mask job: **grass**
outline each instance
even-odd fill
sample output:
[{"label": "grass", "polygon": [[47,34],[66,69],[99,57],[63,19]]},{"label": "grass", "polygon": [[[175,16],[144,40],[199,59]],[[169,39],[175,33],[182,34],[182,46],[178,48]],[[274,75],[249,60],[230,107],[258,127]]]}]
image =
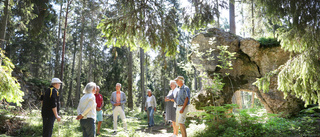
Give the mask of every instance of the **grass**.
[{"label": "grass", "polygon": [[[307,114],[302,114],[297,117],[291,118],[290,119],[277,117],[276,115],[270,115],[260,109],[249,109],[240,111],[223,123],[220,123],[218,127],[211,127],[206,125],[204,121],[191,118],[186,121],[188,136],[192,137],[194,136],[199,137],[222,136],[257,136],[255,135],[264,136],[291,136],[295,135],[299,136],[320,135],[319,129],[319,125],[317,122],[317,118],[311,117]],[[11,120],[11,129],[5,132],[1,131],[0,136],[41,136],[42,132],[42,120],[40,110],[25,111],[10,109],[6,110],[0,109],[0,127],[4,127],[1,124],[7,123]],[[168,125],[163,124],[162,112],[157,111],[155,115],[155,125],[163,128],[157,129],[151,132],[147,127],[147,117],[146,112],[140,113],[139,109],[131,111],[126,110],[126,117],[128,132],[124,132],[121,119],[118,120],[118,132],[117,137],[143,137],[168,136],[172,134],[172,128]],[[82,130],[81,132],[79,121],[75,120],[76,109],[69,112],[61,112],[63,113],[61,122],[55,122],[53,133],[53,137],[64,136],[62,137],[75,136],[82,136]],[[102,124],[101,132],[102,136],[111,136],[113,132],[113,125],[112,110],[106,110],[104,120]]]}]

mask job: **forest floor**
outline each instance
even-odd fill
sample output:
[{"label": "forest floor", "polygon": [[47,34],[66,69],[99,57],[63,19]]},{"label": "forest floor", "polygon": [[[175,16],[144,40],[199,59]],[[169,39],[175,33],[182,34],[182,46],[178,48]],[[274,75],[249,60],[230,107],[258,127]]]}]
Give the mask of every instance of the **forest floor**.
[{"label": "forest floor", "polygon": [[[161,137],[170,137],[173,133],[173,129],[169,123],[165,124],[162,116],[162,112],[156,112],[154,117],[155,121],[155,126],[149,128],[147,125],[147,117],[146,113],[140,113],[137,111],[126,112],[126,118],[128,130],[127,132],[124,132],[122,123],[120,119],[118,121],[118,132],[116,135],[112,135],[113,131],[112,111],[106,110],[102,124],[101,131],[101,137]],[[12,109],[10,110],[0,109],[0,137],[5,136],[41,136],[42,132],[42,120],[40,110],[18,110]],[[75,109],[73,112],[69,113],[62,111],[62,118],[61,122],[55,122],[53,132],[53,137],[78,136],[83,136],[80,128],[79,121],[75,120]],[[188,121],[187,126],[187,130],[188,136],[192,136],[195,132],[195,131],[204,130],[205,126],[204,124],[200,125]],[[179,133],[179,137],[182,135]]]}]

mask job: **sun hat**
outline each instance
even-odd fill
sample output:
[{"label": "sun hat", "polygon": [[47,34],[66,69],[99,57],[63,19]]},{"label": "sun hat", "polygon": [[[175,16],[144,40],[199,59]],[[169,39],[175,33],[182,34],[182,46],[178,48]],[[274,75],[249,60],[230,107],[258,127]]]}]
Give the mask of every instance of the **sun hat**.
[{"label": "sun hat", "polygon": [[62,84],[63,82],[58,78],[53,78],[51,82],[52,83],[58,83]]}]

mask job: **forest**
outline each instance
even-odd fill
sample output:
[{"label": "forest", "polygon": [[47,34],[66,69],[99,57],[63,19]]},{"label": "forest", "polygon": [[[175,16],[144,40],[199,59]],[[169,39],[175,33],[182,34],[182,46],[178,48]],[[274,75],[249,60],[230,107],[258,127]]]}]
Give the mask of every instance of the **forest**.
[{"label": "forest", "polygon": [[[103,119],[99,136],[158,137],[173,135],[173,127],[164,117],[168,102],[164,100],[171,89],[170,82],[179,76],[184,76],[184,85],[189,86],[191,95],[185,124],[188,136],[201,137],[228,136],[254,137],[285,136],[320,136],[320,0],[314,0],[0,0],[0,136],[42,136],[41,96],[51,85],[52,78],[59,78],[63,83],[59,90],[60,122],[55,121],[52,136],[82,136],[82,132],[77,116],[77,108],[86,86],[90,82],[96,83],[104,100]],[[126,94],[125,112],[128,131],[122,127],[123,120],[118,121],[118,134],[113,136],[113,106],[110,102],[112,92],[116,91],[116,83],[121,83],[121,90]],[[148,95],[147,90],[151,90],[156,99],[157,109],[154,114],[155,127],[149,128],[147,114],[145,108]],[[182,135],[181,130],[177,136]]]}]

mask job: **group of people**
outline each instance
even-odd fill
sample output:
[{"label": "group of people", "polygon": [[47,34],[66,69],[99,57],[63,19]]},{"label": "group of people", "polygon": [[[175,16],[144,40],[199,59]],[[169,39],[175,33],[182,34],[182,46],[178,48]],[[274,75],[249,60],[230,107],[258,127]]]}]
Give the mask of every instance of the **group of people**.
[{"label": "group of people", "polygon": [[[190,103],[190,89],[186,86],[184,84],[184,78],[183,76],[179,76],[175,79],[170,81],[170,87],[171,89],[168,94],[165,98],[165,100],[167,103],[166,108],[166,112],[165,116],[167,121],[171,121],[172,123],[173,131],[173,135],[170,137],[174,137],[178,136],[179,126],[182,136],[183,137],[187,137],[186,126],[185,128],[186,115],[188,111],[188,106]],[[156,104],[156,99],[154,95],[152,95],[152,92],[149,88],[147,91],[148,94],[146,98],[145,107],[145,111],[147,111],[148,119],[148,127],[150,127],[154,126],[154,115],[153,115],[156,110],[157,102]]]},{"label": "group of people", "polygon": [[[93,82],[89,82],[86,86],[83,91],[84,95],[80,99],[77,109],[78,116],[75,119],[80,120],[80,124],[84,137],[93,137],[100,134],[100,130],[103,119],[103,113],[102,109],[104,105],[103,96],[99,93],[100,87]],[[44,92],[43,92],[41,96],[42,108],[41,112],[43,120],[43,137],[51,137],[53,129],[54,122],[57,118],[58,123],[61,121],[61,117],[59,115],[59,91],[60,87],[63,82],[58,78],[53,78],[51,81],[51,86]],[[126,102],[126,96],[124,92],[120,91],[121,87],[121,83],[116,83],[116,90],[112,93],[110,101],[113,106],[113,119],[114,133],[112,134],[117,134],[117,117],[119,113],[124,125],[125,132],[127,130],[125,113],[124,112],[124,105]],[[95,122],[98,122],[97,131],[96,133]]]},{"label": "group of people", "polygon": [[[75,119],[80,120],[80,124],[84,137],[93,137],[100,134],[100,130],[103,119],[103,113],[102,108],[104,105],[103,96],[99,93],[100,87],[93,82],[89,82],[86,86],[83,91],[84,95],[80,99],[77,109],[78,116]],[[167,120],[172,121],[172,125],[174,131],[172,136],[174,137],[178,135],[179,126],[183,137],[187,136],[185,124],[186,118],[186,114],[188,111],[188,106],[190,103],[190,89],[184,85],[184,79],[182,76],[178,76],[175,80],[170,80],[170,86],[172,90],[170,90],[165,100],[168,104],[166,108],[166,114]],[[61,117],[59,115],[59,93],[58,91],[62,83],[60,79],[56,78],[52,78],[51,85],[41,96],[42,108],[41,112],[43,120],[43,137],[51,137],[54,123],[57,118],[58,123],[61,121]],[[114,130],[113,135],[117,134],[117,120],[119,114],[124,125],[123,126],[124,130],[127,131],[126,117],[124,110],[124,106],[126,102],[126,97],[125,93],[121,91],[121,84],[117,82],[116,87],[116,91],[113,92],[110,99],[110,103],[112,104],[113,116],[113,126]],[[148,113],[148,126],[150,127],[154,126],[154,120],[153,115],[156,110],[157,103],[155,96],[153,96],[151,90],[147,90],[148,94],[145,105],[145,109]],[[96,133],[95,122],[99,123],[98,124]],[[176,87],[179,86],[180,88]]]},{"label": "group of people", "polygon": [[188,107],[190,103],[190,90],[184,83],[184,77],[182,76],[178,76],[175,80],[171,80],[170,83],[170,87],[171,89],[168,94],[165,98],[166,103],[167,101],[166,110],[166,117],[168,121],[172,121],[173,133],[172,137],[174,137],[178,136],[179,126],[182,136],[183,137],[187,137],[186,126],[185,128],[186,115],[188,111]]}]

